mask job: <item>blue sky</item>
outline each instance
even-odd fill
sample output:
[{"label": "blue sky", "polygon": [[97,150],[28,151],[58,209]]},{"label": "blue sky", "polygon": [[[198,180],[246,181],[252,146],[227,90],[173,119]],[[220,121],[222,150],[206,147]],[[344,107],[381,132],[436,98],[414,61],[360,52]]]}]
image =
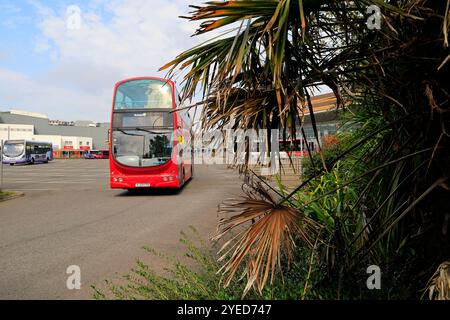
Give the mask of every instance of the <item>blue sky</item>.
[{"label": "blue sky", "polygon": [[[124,78],[141,75],[165,75],[157,72],[159,67],[184,50],[202,40],[189,37],[196,28],[196,24],[177,18],[189,11],[188,4],[201,2],[193,0],[80,0],[71,1],[50,0],[0,0],[0,110],[18,109],[46,113],[52,119],[72,120],[83,119],[92,119],[98,121],[107,121],[109,117],[112,89],[115,82]],[[69,21],[74,15],[73,6],[80,9],[80,21],[74,29]]]},{"label": "blue sky", "polygon": [[38,70],[49,66],[49,60],[47,57],[35,54],[30,54],[33,49],[33,44],[34,38],[38,33],[37,23],[39,18],[32,6],[28,4],[17,1],[6,0],[2,0],[0,4],[0,39],[2,39],[0,46],[0,68],[8,68],[20,72],[34,72]]},{"label": "blue sky", "polygon": [[100,15],[104,21],[109,21],[111,17],[110,12],[100,5],[95,5],[102,2],[85,0],[75,2],[71,1],[53,0],[44,1],[10,0],[0,0],[0,37],[1,41],[0,46],[0,67],[32,75],[36,75],[51,68],[52,62],[49,55],[43,54],[36,52],[36,47],[40,40],[44,39],[40,29],[40,24],[43,20],[43,16],[39,11],[39,5],[45,6],[52,10],[59,15],[64,15],[67,8],[71,5],[76,4],[82,10],[90,10],[94,9]]}]

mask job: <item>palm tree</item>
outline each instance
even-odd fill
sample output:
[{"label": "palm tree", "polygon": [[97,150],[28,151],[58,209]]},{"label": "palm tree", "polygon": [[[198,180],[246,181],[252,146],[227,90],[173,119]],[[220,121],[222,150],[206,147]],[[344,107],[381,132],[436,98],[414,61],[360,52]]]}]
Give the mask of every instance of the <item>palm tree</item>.
[{"label": "palm tree", "polygon": [[[326,259],[321,262],[328,266],[329,276],[338,275],[339,281],[367,263],[394,263],[399,266],[406,261],[414,261],[413,275],[418,275],[438,261],[449,258],[448,233],[438,238],[436,231],[444,229],[450,213],[446,199],[449,192],[449,94],[444,84],[449,64],[448,39],[450,2],[361,0],[357,1],[311,0],[241,0],[237,1],[212,1],[200,6],[190,6],[194,9],[188,19],[202,22],[195,35],[219,29],[232,28],[221,36],[186,51],[163,67],[171,77],[184,70],[183,99],[192,99],[198,87],[202,87],[203,129],[222,127],[233,123],[235,128],[270,128],[290,131],[290,138],[302,133],[303,116],[306,111],[310,112],[314,133],[318,137],[311,96],[319,86],[328,86],[336,96],[339,108],[352,108],[351,121],[358,124],[360,136],[328,164],[321,151],[321,166],[290,194],[271,195],[259,184],[250,188],[244,199],[224,203],[222,211],[234,215],[221,221],[218,238],[239,226],[247,230],[224,244],[222,259],[228,259],[222,271],[228,276],[227,285],[242,267],[248,283],[246,290],[255,287],[261,292],[269,278],[281,264],[282,256],[292,257],[293,243],[298,241],[308,250],[333,252],[333,263]],[[291,199],[318,177],[332,170],[337,162],[359,152],[363,169],[331,193],[355,183],[359,195],[350,215],[342,217],[333,212],[333,229],[325,229],[326,222],[305,214],[306,207],[296,203]],[[366,28],[368,6],[376,4],[383,14],[383,26],[379,31]],[[362,222],[358,228],[352,228],[356,220]],[[433,256],[432,263],[425,263],[429,255]],[[330,194],[322,194],[316,202]]]}]

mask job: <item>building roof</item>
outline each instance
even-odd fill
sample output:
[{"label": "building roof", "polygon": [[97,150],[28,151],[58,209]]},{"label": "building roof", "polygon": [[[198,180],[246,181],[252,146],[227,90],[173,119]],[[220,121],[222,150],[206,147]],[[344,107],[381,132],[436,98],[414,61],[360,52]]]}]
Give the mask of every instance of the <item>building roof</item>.
[{"label": "building roof", "polygon": [[44,119],[48,119],[48,117],[47,115],[43,113],[31,112],[14,109],[11,109],[10,113],[12,114],[26,116],[31,117]]},{"label": "building roof", "polygon": [[[335,93],[325,93],[327,94],[318,95],[311,98],[311,102],[313,106],[314,113],[324,112],[331,111],[335,110],[337,106],[337,100],[334,94]],[[309,113],[309,110],[305,110],[305,113]]]},{"label": "building roof", "polygon": [[0,124],[11,124],[34,125],[34,134],[39,135],[56,135],[78,137],[91,137],[93,140],[93,147],[96,149],[107,149],[108,147],[107,141],[109,125],[106,125],[97,127],[63,126],[59,126],[51,125],[49,119],[47,118],[31,116],[23,113],[19,114],[10,112],[0,112]]},{"label": "building roof", "polygon": [[[337,108],[337,100],[334,93],[325,93],[327,94],[318,95],[311,98],[311,102],[313,107],[314,116],[316,123],[336,121],[339,115],[339,111]],[[306,107],[305,114],[305,124],[311,124],[311,119],[310,113],[308,107]]]}]

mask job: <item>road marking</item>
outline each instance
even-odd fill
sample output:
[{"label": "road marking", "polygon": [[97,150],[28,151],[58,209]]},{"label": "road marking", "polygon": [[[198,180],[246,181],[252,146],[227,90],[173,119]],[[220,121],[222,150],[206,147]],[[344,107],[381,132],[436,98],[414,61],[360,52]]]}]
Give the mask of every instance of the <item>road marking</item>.
[{"label": "road marking", "polygon": [[5,185],[7,183],[14,185],[15,184],[25,184],[29,183],[40,184],[91,184],[98,181],[99,180],[89,180],[87,181],[38,181],[40,182],[34,181],[5,181]]},{"label": "road marking", "polygon": [[14,191],[57,191],[62,189],[57,189],[55,188],[51,189],[45,188],[47,189],[39,189],[35,188],[33,189],[25,188],[13,188]]},{"label": "road marking", "polygon": [[[5,184],[9,189],[21,191],[34,191],[38,192],[71,190],[69,192],[75,192],[79,190],[88,188],[93,190],[106,188],[109,182],[109,169],[107,163],[91,162],[83,162],[61,161],[59,162],[53,162],[47,165],[23,166],[9,166],[5,167]],[[67,185],[67,189],[63,188]]]},{"label": "road marking", "polygon": [[[54,181],[39,181],[39,183],[48,184],[84,184],[94,182],[96,181],[94,180],[90,181],[60,181],[62,182]],[[30,181],[33,183],[37,183],[38,182]]]}]

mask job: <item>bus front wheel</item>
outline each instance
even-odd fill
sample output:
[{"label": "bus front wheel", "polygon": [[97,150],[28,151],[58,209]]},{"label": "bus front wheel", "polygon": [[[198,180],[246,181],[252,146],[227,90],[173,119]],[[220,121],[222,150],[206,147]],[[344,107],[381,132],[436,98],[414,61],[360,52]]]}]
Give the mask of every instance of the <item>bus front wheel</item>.
[{"label": "bus front wheel", "polygon": [[186,181],[185,180],[185,170],[183,167],[182,173],[180,185],[180,188],[182,188]]}]

